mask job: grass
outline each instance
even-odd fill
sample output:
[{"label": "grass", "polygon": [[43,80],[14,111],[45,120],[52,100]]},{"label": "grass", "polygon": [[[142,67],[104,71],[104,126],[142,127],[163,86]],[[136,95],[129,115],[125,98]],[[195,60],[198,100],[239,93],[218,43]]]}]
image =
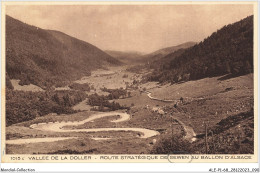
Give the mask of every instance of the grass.
[{"label": "grass", "polygon": [[[210,129],[214,133],[209,133],[208,139],[209,143],[209,151],[208,149],[209,154],[254,154],[254,122],[253,111],[248,112],[242,113],[234,115],[222,120],[215,126]],[[193,151],[195,151],[198,153],[205,153],[205,148],[204,137],[203,137],[192,144]]]},{"label": "grass", "polygon": [[80,112],[68,115],[62,114],[64,115],[49,115],[35,118],[35,119],[28,121],[16,124],[14,125],[17,126],[23,126],[28,127],[33,124],[44,123],[52,122],[71,121],[81,121],[88,118],[89,117],[95,113],[97,112],[93,112],[83,111],[84,112]]},{"label": "grass", "polygon": [[[249,111],[253,108],[254,101],[253,96],[253,85],[251,76],[252,74],[219,82],[216,88],[221,88],[218,92],[211,95],[207,92],[201,95],[203,89],[195,90],[197,89],[192,90],[193,95],[201,98],[199,99],[186,99],[184,94],[184,103],[178,105],[176,109],[171,105],[166,106],[166,110],[171,114],[179,119],[185,124],[193,127],[196,133],[203,133],[204,129],[203,122],[208,122],[209,126],[213,126],[217,123],[223,119],[236,114]],[[203,79],[199,81],[200,83],[205,82],[216,83],[218,78],[211,78],[211,82],[207,79]],[[184,84],[179,84],[178,88],[183,88],[180,86],[183,86],[185,90],[189,84],[182,83]],[[232,88],[232,90],[226,90],[226,88]],[[213,89],[208,88],[207,90],[214,90],[214,85]],[[174,93],[172,98],[177,97]],[[164,93],[163,91],[161,97],[163,97]],[[172,86],[171,90],[175,90],[172,88],[175,86]]]},{"label": "grass", "polygon": [[241,77],[232,78],[225,80],[219,80],[220,77],[205,78],[200,80],[193,81],[189,81],[184,83],[170,85],[166,85],[149,90],[150,91],[151,91],[153,96],[156,97],[164,99],[180,99],[180,97],[186,98],[187,97],[196,98],[201,97],[212,96],[219,93],[224,91],[227,88],[233,87],[234,90],[240,90],[244,91],[244,89],[253,89],[253,74],[247,74],[249,75],[239,76]]},{"label": "grass", "polygon": [[[113,127],[124,128],[145,128],[159,131],[161,135],[146,139],[137,138],[137,132],[123,132],[117,131],[88,133],[80,132],[60,133],[39,131],[27,128],[32,124],[44,122],[69,121],[82,121],[97,112],[85,111],[69,115],[56,115],[40,117],[33,120],[13,125],[6,128],[7,139],[39,137],[69,137],[76,136],[80,139],[75,139],[49,143],[40,143],[21,145],[18,147],[14,145],[7,145],[7,153],[25,154],[42,153],[74,153],[83,154],[87,152],[94,154],[135,154],[164,153],[163,146],[167,144],[165,141],[173,136],[183,136],[185,133],[182,126],[174,119],[176,118],[184,123],[184,124],[193,128],[196,134],[204,134],[204,129],[203,122],[207,122],[210,128],[216,128],[218,123],[222,120],[229,123],[228,117],[235,116],[241,113],[250,111],[253,107],[253,82],[252,74],[223,80],[218,80],[219,77],[209,78],[172,85],[161,86],[156,88],[152,87],[148,87],[149,83],[141,85],[152,92],[152,96],[160,98],[175,99],[184,98],[184,103],[178,104],[175,109],[174,103],[167,103],[149,99],[146,93],[141,92],[138,90],[131,91],[131,97],[123,99],[115,99],[119,104],[131,107],[128,113],[132,116],[129,121],[117,123],[109,122],[117,117],[105,117],[82,125],[75,128],[109,128]],[[237,151],[239,149],[241,153],[252,153],[253,133],[253,121],[250,117],[239,121],[244,137],[240,142],[244,144],[238,148],[238,140],[229,141],[236,137],[237,126],[228,127],[209,137],[209,141],[216,141],[210,143],[210,152],[221,153]],[[192,144],[191,148],[193,153],[205,153],[204,140],[202,137]],[[155,107],[159,107],[164,110],[165,114],[161,115],[151,110]],[[96,141],[91,137],[111,138],[113,139]],[[177,143],[184,142],[181,137],[175,137]],[[118,74],[114,74],[109,76],[115,79]],[[211,150],[216,142],[215,151]],[[128,79],[133,77],[133,74],[128,76]],[[102,88],[104,83],[98,83]],[[156,145],[152,142],[156,138]],[[98,79],[105,78],[102,75]],[[222,139],[226,136],[228,138]],[[230,146],[225,148],[226,145]],[[188,144],[184,146],[188,147]]]},{"label": "grass", "polygon": [[[66,150],[81,153],[85,151],[94,149],[88,146],[95,146],[96,150],[93,151],[94,154],[102,153],[103,154],[117,154],[134,153],[138,154],[143,153],[149,153],[152,147],[152,140],[158,138],[158,136],[152,137],[154,138],[142,139],[138,138],[138,132],[122,132],[118,131],[102,132],[90,133],[78,132],[62,133],[38,131],[33,129],[29,129],[23,126],[28,126],[35,123],[55,121],[60,120],[67,121],[82,120],[90,116],[92,114],[89,112],[82,112],[71,115],[67,115],[48,117],[41,117],[35,120],[30,121],[11,126],[7,128],[8,139],[22,138],[43,137],[68,137],[77,136],[81,139],[73,140],[68,140],[60,141],[59,144],[55,142],[49,143],[40,143],[21,145],[18,147],[14,145],[7,145],[8,153],[30,154],[37,153],[52,153],[58,151],[65,151]],[[95,120],[95,121],[87,123],[76,128],[92,128],[119,127],[130,127],[145,128],[157,130],[162,134],[164,134],[171,131],[170,127],[171,123],[171,117],[162,117],[155,113],[154,113],[147,109],[138,109],[129,111],[133,118],[128,121],[115,124],[109,121],[115,119],[115,117],[107,117]],[[93,138],[91,137],[112,138],[104,141],[96,141],[89,138]],[[177,127],[174,131],[174,134],[181,133],[181,127]],[[20,148],[30,148],[30,150],[25,149],[21,151]],[[54,145],[57,144],[58,146]],[[60,146],[58,145],[63,144]]]}]

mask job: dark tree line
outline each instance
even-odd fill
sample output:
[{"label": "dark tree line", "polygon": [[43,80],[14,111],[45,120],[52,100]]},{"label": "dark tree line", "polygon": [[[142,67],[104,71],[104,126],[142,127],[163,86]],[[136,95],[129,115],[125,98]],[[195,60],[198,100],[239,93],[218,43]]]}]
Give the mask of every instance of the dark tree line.
[{"label": "dark tree line", "polygon": [[64,114],[68,114],[76,112],[70,107],[82,101],[86,98],[86,94],[84,92],[76,91],[57,91],[35,92],[14,91],[7,88],[6,93],[6,125],[8,126],[17,123],[25,121],[31,120],[38,116],[43,116],[50,113]]},{"label": "dark tree line", "polygon": [[119,105],[121,104],[114,102],[116,101],[110,102],[109,99],[110,101],[110,97],[108,96],[101,95],[101,96],[95,93],[95,94],[90,95],[88,98],[89,100],[88,99],[88,104],[92,106],[98,106],[98,110],[101,111],[106,111],[104,110],[111,111],[122,109],[128,109],[127,107],[123,106]]},{"label": "dark tree line", "polygon": [[85,91],[90,91],[90,87],[88,83],[80,84],[78,83],[74,83],[70,85],[69,84],[69,88],[76,90]]},{"label": "dark tree line", "polygon": [[108,89],[104,87],[103,89],[102,87],[102,91],[110,93],[109,94],[107,97],[107,99],[111,100],[116,99],[118,99],[122,97],[124,98],[130,95],[127,91],[127,90],[122,88],[118,89]]},{"label": "dark tree line", "polygon": [[253,16],[250,16],[242,20],[233,24],[230,24],[215,32],[211,36],[207,38],[202,42],[192,47],[187,49],[179,55],[177,55],[174,53],[167,55],[162,61],[166,60],[159,65],[161,66],[156,66],[154,73],[150,76],[150,80],[154,80],[162,82],[165,81],[169,81],[173,83],[181,81],[200,79],[200,78],[217,76],[227,74],[231,74],[235,76],[241,75],[253,72]]}]

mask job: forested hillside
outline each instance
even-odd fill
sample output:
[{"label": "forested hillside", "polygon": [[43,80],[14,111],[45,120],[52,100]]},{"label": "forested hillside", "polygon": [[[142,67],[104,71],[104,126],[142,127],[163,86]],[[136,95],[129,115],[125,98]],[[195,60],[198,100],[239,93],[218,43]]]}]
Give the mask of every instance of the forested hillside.
[{"label": "forested hillside", "polygon": [[160,63],[161,59],[162,58],[169,54],[173,53],[181,49],[185,49],[193,46],[197,43],[195,42],[186,42],[184,43],[179,45],[168,47],[161,49],[155,51],[151,53],[145,54],[138,52],[133,52],[135,51],[130,52],[114,51],[109,50],[105,51],[108,54],[118,60],[125,63],[126,64],[139,64],[137,65],[144,64],[151,64],[156,65],[156,63]]},{"label": "forested hillside", "polygon": [[143,60],[144,58],[147,62],[152,63],[153,61],[157,61],[158,59],[158,61],[162,58],[168,55],[168,54],[175,53],[173,52],[177,51],[181,49],[185,49],[193,46],[197,43],[195,42],[185,42],[185,43],[178,45],[164,48],[143,56]]},{"label": "forested hillside", "polygon": [[106,50],[105,52],[116,59],[117,59],[122,62],[126,64],[134,64],[142,62],[142,53],[138,52],[131,51],[127,52],[126,50],[126,52],[120,51]]},{"label": "forested hillside", "polygon": [[25,121],[31,120],[39,116],[44,116],[50,113],[65,114],[70,114],[75,112],[71,107],[82,101],[87,97],[86,93],[82,91],[78,91],[74,90],[70,91],[54,91],[38,92],[34,92],[14,91],[7,89],[6,92],[6,125],[9,126],[9,125]]},{"label": "forested hillside", "polygon": [[31,83],[44,88],[54,85],[60,85],[63,81],[70,80],[74,80],[88,74],[93,70],[101,67],[105,65],[118,65],[120,62],[96,47],[88,43],[72,37],[60,32],[56,31],[45,30],[37,27],[28,25],[9,16],[6,16],[6,71],[10,79],[19,79],[21,80],[20,84],[22,85]]},{"label": "forested hillside", "polygon": [[168,81],[173,83],[181,81],[192,80],[208,77],[216,76],[220,75],[229,74],[236,76],[253,72],[253,16],[250,16],[242,20],[233,24],[230,24],[213,33],[210,37],[192,47],[187,49],[179,55],[173,54],[169,54],[167,57],[163,58],[168,60],[164,62],[162,60],[160,67],[156,67],[155,71],[153,73],[150,77],[150,80],[161,81],[159,82]]}]

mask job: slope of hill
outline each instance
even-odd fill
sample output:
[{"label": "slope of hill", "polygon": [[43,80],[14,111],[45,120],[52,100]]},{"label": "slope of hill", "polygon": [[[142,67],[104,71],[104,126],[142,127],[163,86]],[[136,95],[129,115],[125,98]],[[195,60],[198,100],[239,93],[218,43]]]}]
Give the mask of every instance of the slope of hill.
[{"label": "slope of hill", "polygon": [[[180,49],[173,52],[174,53],[169,53],[168,55],[161,57],[161,54],[160,57],[156,59],[151,61],[152,62],[148,61],[150,62],[145,65],[149,68],[151,68],[156,70],[168,68],[166,67],[169,66],[170,62],[175,58],[179,56],[183,53],[184,53],[186,49],[182,48]],[[157,71],[156,73],[158,73]],[[159,72],[160,74],[160,71]]]},{"label": "slope of hill", "polygon": [[161,49],[158,50],[149,54],[144,55],[143,58],[144,59],[146,59],[146,61],[151,62],[158,60],[161,58],[162,58],[167,55],[173,53],[178,50],[183,49],[185,49],[193,46],[197,43],[195,42],[188,42],[175,46],[173,46]]},{"label": "slope of hill", "polygon": [[160,49],[154,52],[148,54],[144,54],[139,52],[126,52],[118,51],[106,50],[105,52],[111,56],[125,63],[126,64],[152,64],[156,65],[155,62],[158,63],[160,63],[160,59],[171,53],[173,53],[181,49],[185,49],[193,46],[197,43],[195,42],[188,42],[175,46],[168,47],[166,48]]},{"label": "slope of hill", "polygon": [[118,59],[120,61],[125,63],[126,64],[133,64],[140,61],[140,58],[143,54],[139,52],[133,52],[135,51],[128,52],[116,51],[110,50],[106,50],[105,52],[116,59]]},{"label": "slope of hill", "polygon": [[75,79],[90,74],[91,70],[97,69],[105,65],[119,65],[120,62],[96,47],[90,44],[57,31],[46,30],[33,26],[28,25],[9,16],[6,16],[6,69],[7,73],[11,79],[19,79],[21,80],[20,84],[34,84],[41,87],[48,87],[54,85],[59,85],[66,81]]},{"label": "slope of hill", "polygon": [[153,73],[150,77],[151,80],[161,81],[168,81],[173,83],[181,81],[200,79],[200,78],[216,76],[226,74],[230,74],[235,76],[249,73],[253,71],[253,16],[250,16],[242,20],[233,24],[230,24],[215,32],[209,37],[202,42],[188,49],[179,55],[171,54],[166,58],[173,60],[167,61]]}]

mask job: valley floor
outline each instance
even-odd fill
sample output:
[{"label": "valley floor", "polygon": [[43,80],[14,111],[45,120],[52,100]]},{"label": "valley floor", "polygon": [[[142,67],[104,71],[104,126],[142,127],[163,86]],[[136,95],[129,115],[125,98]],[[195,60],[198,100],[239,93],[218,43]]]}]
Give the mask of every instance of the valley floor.
[{"label": "valley floor", "polygon": [[[244,141],[243,145],[249,150],[239,149],[240,152],[253,153],[253,127],[254,117],[245,113],[253,114],[254,102],[253,74],[246,75],[228,79],[223,79],[223,76],[204,79],[171,85],[169,84],[163,85],[153,82],[139,83],[134,85],[132,81],[141,81],[141,77],[149,72],[144,70],[139,74],[126,71],[127,67],[114,67],[108,70],[102,70],[92,73],[92,75],[75,82],[80,83],[86,82],[91,84],[95,90],[91,90],[88,94],[95,93],[102,95],[108,94],[100,89],[104,87],[111,89],[122,88],[133,85],[127,89],[132,96],[113,100],[121,105],[124,105],[131,108],[128,110],[119,110],[108,116],[101,117],[87,121],[92,117],[101,113],[91,109],[87,99],[72,108],[80,112],[68,115],[50,115],[39,117],[33,120],[23,122],[6,127],[7,144],[6,149],[6,154],[85,154],[89,153],[98,154],[149,154],[158,146],[165,136],[183,136],[194,147],[193,153],[205,153],[204,138],[206,123],[209,133],[211,130],[211,136],[209,136],[210,146],[208,152],[215,153],[236,153],[236,138],[240,135],[239,144]],[[141,129],[147,129],[154,133],[145,137],[145,132]],[[229,146],[229,151],[225,150],[219,146],[222,143]],[[62,130],[48,130],[48,127],[54,126],[56,122],[56,127]],[[124,114],[128,117],[123,121],[118,121],[123,117],[119,114]],[[37,142],[30,142],[30,139],[35,139]],[[52,138],[62,139],[57,141]],[[241,129],[238,134],[237,129]],[[197,135],[197,139],[193,138]]]}]

